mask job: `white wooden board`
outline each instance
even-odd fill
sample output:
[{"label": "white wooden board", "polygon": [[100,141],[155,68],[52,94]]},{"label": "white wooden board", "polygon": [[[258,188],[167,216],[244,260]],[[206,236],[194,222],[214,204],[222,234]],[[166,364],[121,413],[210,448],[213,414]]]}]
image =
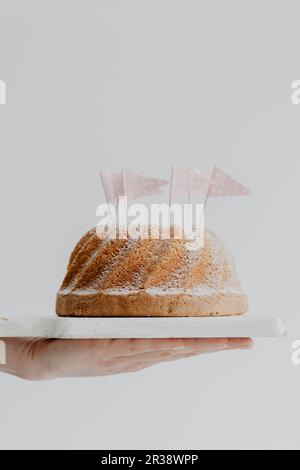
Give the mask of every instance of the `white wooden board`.
[{"label": "white wooden board", "polygon": [[88,338],[165,338],[176,337],[183,338],[250,337],[254,338],[263,337],[280,337],[285,336],[287,332],[284,320],[275,316],[255,316],[248,314],[243,316],[212,318],[101,318],[71,318],[45,317],[25,317],[11,318],[6,320],[0,318],[0,338],[11,337],[36,337],[73,339]]}]

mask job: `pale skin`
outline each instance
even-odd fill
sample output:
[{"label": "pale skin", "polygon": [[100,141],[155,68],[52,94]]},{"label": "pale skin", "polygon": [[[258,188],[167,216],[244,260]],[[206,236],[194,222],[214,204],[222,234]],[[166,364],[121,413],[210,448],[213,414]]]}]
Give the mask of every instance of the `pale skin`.
[{"label": "pale skin", "polygon": [[248,338],[192,339],[116,339],[106,340],[102,339],[82,340],[58,340],[34,338],[5,339],[6,351],[6,365],[0,365],[0,371],[28,380],[47,380],[68,377],[91,377],[104,376],[122,373],[136,372],[157,364],[209,353],[239,349],[251,349],[253,345],[252,340]]}]

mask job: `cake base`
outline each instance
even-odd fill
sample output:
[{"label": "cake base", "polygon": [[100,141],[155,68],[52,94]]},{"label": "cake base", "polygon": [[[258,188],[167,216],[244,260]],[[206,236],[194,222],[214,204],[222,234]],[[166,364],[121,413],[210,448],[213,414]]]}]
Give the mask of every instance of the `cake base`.
[{"label": "cake base", "polygon": [[127,294],[115,294],[97,293],[81,295],[71,292],[67,293],[59,292],[57,298],[56,311],[58,316],[77,317],[200,317],[241,315],[247,311],[248,307],[247,297],[242,293],[218,293],[211,295],[165,294],[152,295],[142,292]]}]

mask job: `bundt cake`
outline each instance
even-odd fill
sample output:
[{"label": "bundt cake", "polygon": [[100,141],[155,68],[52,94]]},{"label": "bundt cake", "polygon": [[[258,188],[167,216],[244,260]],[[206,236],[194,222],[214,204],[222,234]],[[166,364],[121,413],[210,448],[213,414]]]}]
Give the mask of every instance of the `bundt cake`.
[{"label": "bundt cake", "polygon": [[143,317],[226,316],[243,314],[247,309],[247,298],[241,289],[237,276],[233,259],[225,248],[222,240],[210,231],[206,229],[204,247],[190,249],[190,240],[169,239],[113,239],[98,234],[96,229],[92,229],[79,241],[70,258],[66,276],[58,293],[56,311],[58,316],[95,317]]}]

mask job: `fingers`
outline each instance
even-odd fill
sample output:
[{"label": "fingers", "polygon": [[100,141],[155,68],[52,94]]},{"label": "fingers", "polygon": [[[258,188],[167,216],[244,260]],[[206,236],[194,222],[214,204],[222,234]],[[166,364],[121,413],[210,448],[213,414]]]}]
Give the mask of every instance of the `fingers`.
[{"label": "fingers", "polygon": [[228,338],[189,338],[187,339],[183,339],[184,346],[186,351],[194,352],[202,352],[202,353],[214,351],[221,351],[229,349],[229,342]]},{"label": "fingers", "polygon": [[148,368],[161,363],[175,361],[205,354],[213,353],[227,350],[242,349],[250,349],[253,345],[252,340],[248,339],[237,339],[217,340],[211,339],[207,341],[202,339],[192,340],[184,340],[185,348],[181,351],[165,351],[145,353],[129,357],[119,359],[118,364],[118,373],[131,372],[136,372],[146,368]]},{"label": "fingers", "polygon": [[108,347],[108,350],[111,355],[115,357],[125,357],[135,356],[143,353],[150,352],[177,351],[183,351],[185,347],[183,340],[170,338],[171,339],[127,339],[111,340]]},{"label": "fingers", "polygon": [[[134,355],[115,358],[111,365],[111,371],[107,373],[121,373],[134,372],[142,370],[158,364],[196,356],[209,353],[220,352],[221,350],[242,349],[249,349],[253,342],[249,339],[220,340],[209,339],[209,340],[198,339],[196,340],[184,340],[185,346],[184,350],[177,350],[147,352]],[[98,375],[95,370],[92,375]]]},{"label": "fingers", "polygon": [[237,349],[248,350],[253,348],[253,340],[250,338],[229,338],[229,349]]},{"label": "fingers", "polygon": [[189,349],[202,352],[220,351],[224,350],[245,349],[251,349],[253,346],[253,341],[249,338],[198,338],[194,339],[182,339],[185,349]]},{"label": "fingers", "polygon": [[[125,364],[123,364],[125,368],[124,372],[135,372],[158,364],[164,362],[168,362],[209,353],[213,353],[228,350],[242,349],[240,350],[252,349],[253,345],[253,341],[249,338],[231,338],[227,339],[183,339],[184,349],[176,351],[165,351],[141,354],[134,356],[124,358]],[[120,366],[122,363],[121,359]]]},{"label": "fingers", "polygon": [[115,357],[132,356],[147,352],[172,351],[179,352],[181,351],[194,350],[202,352],[219,351],[230,349],[250,349],[253,344],[251,339],[247,338],[207,338],[209,339],[197,338],[195,339],[189,338],[187,339],[137,339],[111,340],[107,348],[109,353]]}]

